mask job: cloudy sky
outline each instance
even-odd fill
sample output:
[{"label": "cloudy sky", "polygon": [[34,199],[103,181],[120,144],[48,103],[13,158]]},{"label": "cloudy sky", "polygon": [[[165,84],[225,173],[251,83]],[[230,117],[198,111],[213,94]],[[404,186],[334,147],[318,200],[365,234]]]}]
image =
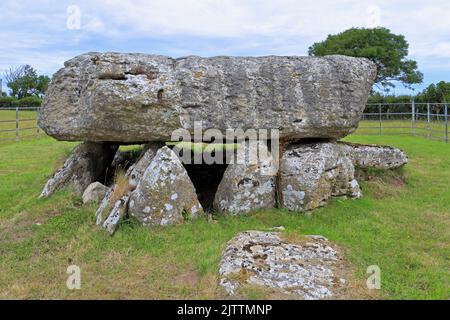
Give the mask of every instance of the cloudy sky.
[{"label": "cloudy sky", "polygon": [[[410,43],[410,57],[418,61],[420,70],[425,74],[424,84],[415,87],[417,92],[430,83],[442,80],[450,81],[450,0],[371,0],[317,0],[313,1],[289,0],[264,1],[254,0],[139,0],[129,1],[123,0],[57,1],[35,0],[0,0],[0,74],[11,66],[30,64],[40,72],[50,75],[62,66],[64,61],[78,54],[89,51],[141,52],[174,56],[197,55],[209,56],[220,55],[306,55],[308,47],[313,43],[324,39],[327,35],[340,32],[351,27],[365,27],[384,26],[396,33],[403,34]],[[395,93],[406,93],[411,92],[399,86]]]}]

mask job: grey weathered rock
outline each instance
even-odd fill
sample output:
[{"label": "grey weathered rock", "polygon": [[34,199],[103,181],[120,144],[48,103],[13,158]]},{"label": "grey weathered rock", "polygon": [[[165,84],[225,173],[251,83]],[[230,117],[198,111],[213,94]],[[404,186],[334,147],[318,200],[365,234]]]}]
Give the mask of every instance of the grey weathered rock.
[{"label": "grey weathered rock", "polygon": [[118,147],[117,145],[108,143],[90,142],[84,142],[75,147],[69,157],[65,162],[62,168],[57,171],[52,178],[48,180],[40,196],[41,197],[48,197],[61,188],[72,186],[75,191],[81,195],[84,191],[91,183],[99,180],[105,173],[106,169],[110,164]]},{"label": "grey weathered rock", "polygon": [[345,292],[349,274],[342,257],[338,250],[334,249],[328,240],[320,236],[305,236],[304,240],[299,243],[292,243],[282,238],[282,234],[275,232],[248,231],[240,233],[229,242],[223,254],[220,264],[219,274],[220,278],[220,284],[228,294],[235,295],[239,293],[239,289],[246,285],[259,285],[301,299],[320,299],[333,298]]},{"label": "grey weathered rock", "polygon": [[257,57],[220,57],[204,58],[193,56],[176,59],[155,55],[108,53],[88,53],[76,57],[66,62],[64,67],[55,74],[45,97],[40,115],[39,124],[47,134],[60,140],[78,140],[126,142],[169,141],[174,130],[184,128],[192,131],[194,121],[203,121],[203,130],[214,128],[224,131],[228,128],[257,129],[267,129],[280,128],[281,139],[318,138],[341,138],[357,127],[376,74],[376,65],[366,59],[341,56],[311,57],[281,57],[277,56]]},{"label": "grey weathered rock", "polygon": [[195,189],[185,169],[176,154],[166,146],[159,150],[145,171],[135,190],[131,193],[128,214],[136,219],[145,226],[166,225],[182,222],[185,217],[196,217],[203,211],[202,207],[197,198]]},{"label": "grey weathered rock", "polygon": [[143,175],[145,171],[150,164],[159,149],[164,146],[164,143],[156,142],[150,142],[145,145],[140,158],[136,162],[136,163],[129,167],[126,174],[129,180],[130,185],[134,188],[137,186]]},{"label": "grey weathered rock", "polygon": [[344,149],[345,148],[355,167],[362,168],[394,169],[405,165],[408,161],[406,154],[400,149],[388,146],[355,144],[349,143],[341,143]]},{"label": "grey weathered rock", "polygon": [[[114,200],[113,193],[117,185],[114,185],[103,197],[99,207],[96,212],[96,217],[97,225],[101,225],[112,235],[121,219],[126,216],[128,209],[128,202],[132,192],[140,182],[145,171],[149,166],[158,151],[165,143],[151,142],[145,145],[137,161],[129,167],[126,173],[126,177],[128,180],[128,185],[122,193],[119,200]],[[107,212],[107,217],[105,220],[105,215]]]},{"label": "grey weathered rock", "polygon": [[108,216],[104,222],[103,221],[102,227],[111,235],[114,233],[121,219],[126,215],[128,207],[129,195],[129,194],[122,196],[119,200],[116,201],[114,205],[110,211]]},{"label": "grey weathered rock", "polygon": [[275,187],[277,170],[275,160],[269,152],[267,146],[264,142],[242,143],[237,152],[237,159],[234,163],[229,164],[219,185],[214,200],[214,207],[217,211],[222,212],[235,214],[246,213],[252,210],[266,208],[274,208],[276,203],[275,194]]},{"label": "grey weathered rock", "polygon": [[113,196],[113,191],[114,185],[113,187],[108,189],[104,197],[100,203],[99,207],[97,210],[95,214],[96,220],[96,224],[101,226],[106,218],[106,213],[109,208],[111,202],[112,194]]},{"label": "grey weathered rock", "polygon": [[319,142],[317,143],[309,143],[295,144],[288,146],[284,153],[280,162],[278,185],[278,197],[280,207],[286,208],[293,211],[301,211],[310,210],[325,204],[327,200],[333,196],[349,196],[353,198],[359,198],[361,195],[361,191],[357,182],[354,177],[354,167],[350,159],[346,154],[344,148],[338,143]]},{"label": "grey weathered rock", "polygon": [[83,193],[82,198],[83,203],[85,204],[95,202],[100,202],[105,196],[108,191],[109,188],[105,186],[101,183],[97,181],[92,183],[87,187]]}]

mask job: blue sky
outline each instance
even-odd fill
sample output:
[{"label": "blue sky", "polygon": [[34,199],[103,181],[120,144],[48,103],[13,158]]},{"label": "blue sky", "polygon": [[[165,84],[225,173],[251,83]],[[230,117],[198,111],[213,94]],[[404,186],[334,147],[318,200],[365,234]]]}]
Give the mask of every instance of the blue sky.
[{"label": "blue sky", "polygon": [[[365,27],[384,26],[396,33],[403,34],[410,43],[410,57],[418,61],[419,68],[425,75],[424,84],[415,87],[417,92],[429,84],[441,80],[450,81],[450,0],[410,0],[387,1],[343,0],[318,0],[314,1],[282,0],[273,1],[243,0],[143,0],[47,1],[43,0],[25,1],[0,0],[0,74],[10,67],[26,64],[34,66],[41,73],[50,75],[63,66],[63,62],[83,52],[98,51],[139,52],[174,56],[197,55],[207,56],[222,55],[306,55],[308,47],[314,42],[322,40],[329,34],[337,33],[351,27]],[[396,93],[412,93],[400,85],[395,89]]]}]

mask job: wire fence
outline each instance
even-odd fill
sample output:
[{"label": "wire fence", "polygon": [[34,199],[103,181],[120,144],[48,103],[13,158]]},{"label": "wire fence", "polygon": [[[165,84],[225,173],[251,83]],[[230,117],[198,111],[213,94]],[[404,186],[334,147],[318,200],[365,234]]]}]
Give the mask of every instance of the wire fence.
[{"label": "wire fence", "polygon": [[355,133],[358,134],[377,134],[375,135],[401,134],[417,136],[421,136],[430,139],[444,141],[448,144],[449,138],[449,124],[448,103],[416,103],[413,101],[410,103],[394,103],[388,104],[384,103],[378,104],[368,104],[365,109],[362,119],[358,128]]},{"label": "wire fence", "polygon": [[17,108],[0,108],[0,142],[17,141],[32,139],[40,139],[43,134],[42,130],[38,127],[37,122],[40,108],[33,107],[21,108],[15,107]]},{"label": "wire fence", "polygon": [[[448,143],[449,139],[449,115],[448,104],[444,103],[415,103],[414,101],[410,103],[372,104],[367,104],[358,128],[354,134],[365,135],[408,135],[419,136]],[[26,108],[17,108],[0,108],[0,142],[15,141],[19,141],[29,139],[40,139],[46,135],[37,125],[37,120],[39,116],[39,108],[34,107]]]}]

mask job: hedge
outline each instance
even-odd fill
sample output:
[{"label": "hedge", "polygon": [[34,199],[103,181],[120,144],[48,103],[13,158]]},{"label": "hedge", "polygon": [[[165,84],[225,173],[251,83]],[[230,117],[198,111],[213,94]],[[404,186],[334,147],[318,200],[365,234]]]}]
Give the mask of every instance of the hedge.
[{"label": "hedge", "polygon": [[0,97],[0,108],[17,108],[15,107],[24,108],[40,107],[40,106],[42,102],[41,98],[40,98],[36,96],[29,96],[31,97],[27,97],[20,99],[18,99],[14,97]]}]

